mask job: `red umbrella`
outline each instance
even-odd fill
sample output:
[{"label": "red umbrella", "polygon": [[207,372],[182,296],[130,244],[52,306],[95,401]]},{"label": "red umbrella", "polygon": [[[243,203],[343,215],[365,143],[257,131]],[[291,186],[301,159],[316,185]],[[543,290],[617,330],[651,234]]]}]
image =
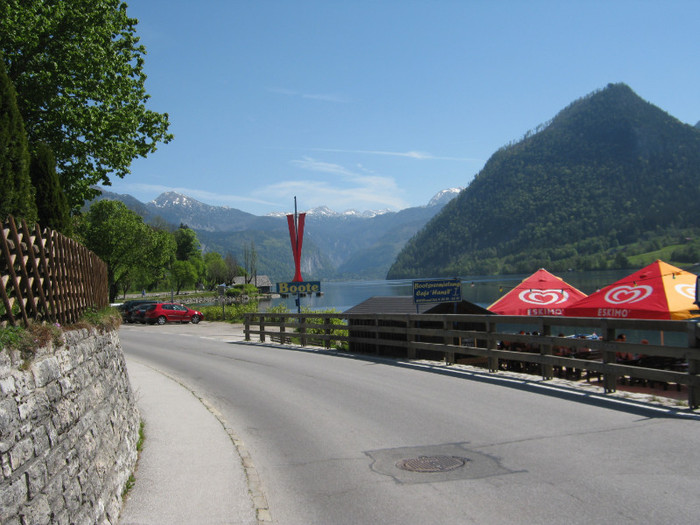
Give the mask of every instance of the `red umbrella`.
[{"label": "red umbrella", "polygon": [[698,308],[694,304],[696,275],[658,260],[626,277],[596,292],[564,310],[565,316],[580,317],[632,318],[641,319],[686,319],[700,315]]},{"label": "red umbrella", "polygon": [[488,309],[496,314],[507,315],[557,316],[563,314],[564,308],[577,302],[586,297],[586,295],[560,278],[550,273],[544,269],[540,269],[532,275],[524,280],[512,290],[492,304]]}]

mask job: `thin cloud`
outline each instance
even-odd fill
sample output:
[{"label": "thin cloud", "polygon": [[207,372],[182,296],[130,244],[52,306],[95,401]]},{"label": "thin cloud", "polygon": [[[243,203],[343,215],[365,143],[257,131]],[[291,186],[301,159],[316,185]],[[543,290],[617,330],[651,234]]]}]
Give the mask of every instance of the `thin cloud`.
[{"label": "thin cloud", "polygon": [[327,93],[305,93],[284,88],[268,88],[267,91],[273,93],[291,97],[295,97],[305,99],[322,101],[323,102],[342,103],[344,104],[349,102],[347,98],[339,94]]},{"label": "thin cloud", "polygon": [[274,205],[277,203],[257,198],[231,194],[225,194],[205,191],[200,189],[181,187],[173,187],[161,185],[152,185],[140,183],[136,183],[128,184],[120,184],[118,188],[114,188],[111,186],[101,186],[106,191],[133,194],[149,194],[157,196],[163,193],[170,192],[174,192],[179,193],[208,204],[214,202],[223,205],[229,205],[234,206],[241,203],[248,203],[264,205]]},{"label": "thin cloud", "polygon": [[376,155],[401,157],[419,160],[443,160],[460,161],[481,162],[483,159],[461,157],[437,156],[427,152],[416,151],[400,152],[376,150],[357,150],[341,149],[319,148],[311,148],[311,151],[344,153]]},{"label": "thin cloud", "polygon": [[293,196],[298,196],[306,209],[322,205],[326,205],[335,210],[344,210],[350,208],[362,210],[373,209],[402,209],[408,205],[401,196],[403,192],[397,185],[394,178],[368,174],[360,167],[360,173],[341,165],[305,157],[300,160],[291,161],[292,166],[310,172],[331,175],[331,180],[314,178],[289,180],[267,186],[254,193],[283,200]]}]

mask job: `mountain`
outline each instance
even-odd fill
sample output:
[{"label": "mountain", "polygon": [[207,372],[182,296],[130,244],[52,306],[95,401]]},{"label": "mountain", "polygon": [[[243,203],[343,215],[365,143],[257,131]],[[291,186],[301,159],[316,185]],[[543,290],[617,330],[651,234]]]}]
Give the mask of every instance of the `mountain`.
[{"label": "mountain", "polygon": [[700,129],[681,122],[639,97],[626,84],[611,84],[572,103],[540,129],[494,153],[468,187],[442,209],[401,251],[388,273],[387,278],[400,278],[530,272],[543,266],[551,270],[615,268],[628,266],[630,255],[696,241],[700,236]]},{"label": "mountain", "polygon": [[[427,206],[414,207],[395,212],[384,210],[359,212],[354,209],[339,213],[327,207],[319,207],[307,211],[302,258],[302,275],[306,278],[367,279],[384,278],[392,262],[405,243],[452,198],[458,193],[459,189],[443,190],[432,198]],[[286,214],[258,216],[229,207],[207,205],[187,196],[174,192],[163,193],[154,200],[144,204],[129,195],[117,194],[102,190],[102,194],[94,200],[108,199],[121,201],[150,223],[168,223],[174,228],[183,223],[195,231],[205,251],[215,251],[224,255],[230,252],[242,262],[244,249],[254,242],[257,255],[258,273],[270,275],[275,281],[293,277],[294,270],[286,218]]]}]

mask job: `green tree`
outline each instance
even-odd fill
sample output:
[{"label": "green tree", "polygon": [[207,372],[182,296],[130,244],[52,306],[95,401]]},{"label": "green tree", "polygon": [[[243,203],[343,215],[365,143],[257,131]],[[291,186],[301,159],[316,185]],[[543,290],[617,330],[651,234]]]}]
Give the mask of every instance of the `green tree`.
[{"label": "green tree", "polygon": [[37,217],[34,195],[34,189],[31,183],[29,172],[29,157],[26,133],[21,115],[17,105],[15,90],[5,71],[4,63],[0,58],[0,222],[4,221],[8,214],[34,222]]},{"label": "green tree", "polygon": [[204,255],[204,262],[206,270],[205,273],[206,277],[205,279],[209,289],[213,289],[218,284],[225,283],[228,272],[228,268],[222,256],[217,252],[209,252]]},{"label": "green tree", "polygon": [[171,274],[172,285],[178,295],[182,289],[195,283],[199,275],[196,266],[189,261],[175,260],[172,265]]},{"label": "green tree", "polygon": [[109,296],[111,303],[115,300],[122,282],[132,280],[135,269],[152,263],[148,259],[149,253],[147,249],[151,231],[143,222],[142,218],[118,201],[103,200],[93,204],[80,222],[78,232],[84,245],[98,255],[108,265],[108,276]]},{"label": "green tree", "polygon": [[68,235],[71,228],[70,212],[65,194],[62,189],[56,172],[54,157],[49,147],[43,143],[39,143],[31,157],[30,172],[32,182],[36,191],[36,202],[39,224],[43,227],[48,227]]},{"label": "green tree", "polygon": [[234,282],[235,277],[245,274],[245,270],[239,265],[237,260],[233,254],[228,253],[224,260],[226,264],[227,270],[225,281],[228,285]]},{"label": "green tree", "polygon": [[18,105],[25,122],[29,143],[46,142],[54,152],[61,181],[72,209],[78,209],[84,201],[97,195],[91,186],[100,182],[108,184],[111,176],[125,177],[132,161],[155,151],[157,143],[170,141],[168,116],[145,108],[149,97],[144,86],[146,76],[143,70],[145,50],[136,34],[137,20],[128,16],[126,4],[118,0],[4,0],[0,5],[0,51],[4,52],[4,62],[18,95]]},{"label": "green tree", "polygon": [[206,270],[201,251],[201,246],[196,234],[193,230],[186,226],[181,224],[179,228],[174,232],[174,236],[176,244],[176,260],[189,262],[194,268],[197,276],[194,280],[195,283],[200,282],[205,279]]},{"label": "green tree", "polygon": [[185,225],[181,225],[174,233],[176,244],[176,260],[186,261],[192,258],[201,257],[201,250],[200,243],[195,232]]}]

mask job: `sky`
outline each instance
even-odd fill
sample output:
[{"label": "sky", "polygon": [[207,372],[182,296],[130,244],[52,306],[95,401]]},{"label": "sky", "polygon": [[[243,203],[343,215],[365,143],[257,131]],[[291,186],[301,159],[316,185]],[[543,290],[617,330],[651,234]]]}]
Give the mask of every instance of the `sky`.
[{"label": "sky", "polygon": [[166,191],[177,191],[210,205],[232,207],[257,215],[293,211],[296,196],[299,212],[324,205],[336,211],[393,210],[424,205],[440,190],[467,186],[495,151],[547,121],[572,102],[611,83],[626,82],[639,96],[691,126],[700,121],[700,2],[693,0],[568,0],[481,0],[286,0],[127,0],[129,16],[139,19],[136,31],[147,51],[145,66],[149,110],[168,113],[174,140],[143,159],[136,159],[125,179],[113,178],[110,191],[129,194],[146,203]]}]

